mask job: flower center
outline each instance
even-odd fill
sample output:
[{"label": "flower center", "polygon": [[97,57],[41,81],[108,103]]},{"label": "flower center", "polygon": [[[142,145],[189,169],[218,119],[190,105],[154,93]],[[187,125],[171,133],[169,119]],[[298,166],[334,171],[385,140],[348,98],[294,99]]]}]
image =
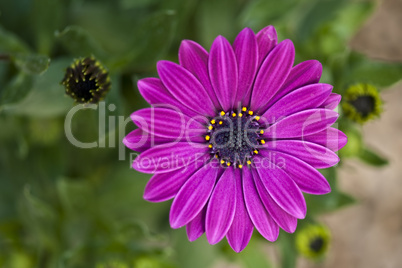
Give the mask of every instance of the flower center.
[{"label": "flower center", "polygon": [[254,115],[253,111],[248,110],[245,106],[238,113],[234,112],[226,112],[222,111],[219,115],[212,119],[208,128],[208,134],[205,138],[209,143],[209,148],[211,148],[211,154],[213,154],[219,159],[221,164],[226,164],[226,166],[230,166],[232,164],[240,169],[246,164],[251,165],[251,160],[253,155],[258,154],[257,148],[266,142],[259,136],[264,133],[258,121],[261,117]]},{"label": "flower center", "polygon": [[310,249],[315,252],[319,252],[322,248],[324,244],[324,241],[322,237],[317,237],[312,241],[310,243]]},{"label": "flower center", "polygon": [[364,96],[360,96],[358,97],[354,100],[350,102],[352,106],[353,105],[354,106],[358,113],[360,113],[362,117],[366,117],[374,110],[375,106],[375,99],[371,96],[366,96],[368,95]]}]

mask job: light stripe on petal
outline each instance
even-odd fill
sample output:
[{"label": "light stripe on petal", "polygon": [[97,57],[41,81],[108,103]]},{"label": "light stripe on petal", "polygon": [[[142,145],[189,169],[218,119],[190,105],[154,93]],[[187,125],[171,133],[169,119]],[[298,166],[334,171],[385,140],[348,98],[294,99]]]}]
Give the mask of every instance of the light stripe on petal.
[{"label": "light stripe on petal", "polygon": [[202,136],[206,131],[205,126],[180,112],[164,108],[145,108],[132,113],[131,118],[136,125],[145,131],[153,135],[167,138],[176,139],[176,141],[188,139],[192,141],[203,142],[204,138]]},{"label": "light stripe on petal", "polygon": [[273,98],[276,93],[281,87],[289,73],[293,64],[295,53],[293,43],[289,40],[285,40],[280,43],[271,51],[262,64],[262,65],[257,74],[254,86],[253,87],[250,106],[253,111],[265,111],[266,105],[271,98]]},{"label": "light stripe on petal", "polygon": [[274,201],[285,211],[291,215],[299,219],[303,219],[305,217],[307,208],[306,209],[306,204],[302,193],[296,184],[284,170],[279,166],[269,164],[270,160],[266,161],[267,159],[266,157],[257,168],[258,173],[262,183]]},{"label": "light stripe on petal", "polygon": [[335,109],[339,104],[341,100],[341,95],[335,93],[331,93],[330,95],[324,102],[320,107],[323,108],[331,110]]},{"label": "light stripe on petal", "polygon": [[281,88],[271,100],[267,104],[267,108],[271,106],[274,103],[285,95],[294,90],[301,87],[311,84],[318,83],[321,77],[322,71],[322,66],[320,62],[316,60],[309,60],[300,63],[292,68],[289,74]]},{"label": "light stripe on petal", "polygon": [[175,98],[184,105],[202,115],[215,116],[215,111],[214,106],[204,87],[201,84],[198,79],[185,68],[175,63],[168,61],[159,61],[157,64],[158,73],[164,85]]},{"label": "light stripe on petal", "polygon": [[277,151],[292,155],[300,159],[315,168],[326,168],[331,167],[335,165],[339,162],[339,158],[334,152],[327,148],[310,142],[298,140],[276,140],[267,142],[264,146],[272,151]]},{"label": "light stripe on petal", "polygon": [[240,32],[233,43],[233,47],[238,65],[238,88],[234,104],[235,109],[241,102],[243,106],[248,106],[249,99],[245,99],[246,95],[250,95],[251,88],[254,81],[258,66],[258,49],[256,37],[253,31],[249,28],[246,28]]},{"label": "light stripe on petal", "polygon": [[197,160],[200,164],[205,161],[205,157],[210,158],[209,148],[205,145],[183,142],[177,142],[175,143],[168,143],[155,146],[141,153],[133,162],[132,167],[136,170],[145,173],[155,174],[160,173],[164,173],[179,169]]},{"label": "light stripe on petal", "polygon": [[231,226],[226,236],[229,244],[235,252],[240,252],[246,247],[250,240],[253,232],[254,227],[252,223],[248,214],[244,199],[242,177],[242,173],[241,169],[236,169],[235,172],[236,198],[236,209],[234,218]]},{"label": "light stripe on petal", "polygon": [[166,173],[155,174],[148,182],[145,188],[143,198],[148,201],[153,202],[160,202],[168,200],[174,197],[183,185],[193,174],[195,172],[202,167],[197,161],[196,161],[178,170]]},{"label": "light stripe on petal", "polygon": [[229,111],[233,108],[234,100],[236,95],[238,84],[238,71],[235,54],[230,43],[222,36],[218,36],[214,41],[211,47],[208,63],[210,80],[219,101],[224,111]]},{"label": "light stripe on petal", "polygon": [[225,236],[231,225],[235,214],[236,202],[236,191],[234,173],[233,169],[227,168],[222,175],[219,180],[214,189],[208,204],[205,225],[206,231],[206,235],[207,239],[210,244],[215,244],[219,242]]},{"label": "light stripe on petal", "polygon": [[186,225],[186,230],[189,241],[192,242],[198,239],[205,231],[205,223],[206,209],[206,205],[197,216]]},{"label": "light stripe on petal", "polygon": [[184,114],[188,115],[190,117],[194,117],[200,114],[189,108],[181,103],[174,97],[168,91],[163,84],[160,79],[156,78],[145,78],[138,81],[137,84],[140,93],[147,102],[153,106],[158,107],[173,108],[171,109],[177,110]]},{"label": "light stripe on petal", "polygon": [[333,151],[335,152],[339,150],[345,146],[347,142],[347,136],[341,131],[337,129],[333,128],[330,127],[322,131],[315,133],[314,134],[302,137],[301,140],[307,141],[321,145],[328,148]]},{"label": "light stripe on petal", "polygon": [[316,108],[320,105],[327,99],[330,94],[332,90],[332,86],[328,84],[311,84],[313,85],[308,85],[295,90],[292,92],[286,95],[270,107],[262,116],[270,122],[275,122],[279,118],[290,115],[297,112],[308,109]]},{"label": "light stripe on petal", "polygon": [[[269,213],[279,226],[284,230],[289,233],[293,233],[296,229],[297,225],[297,218],[296,218],[283,210],[272,198],[263,184],[257,171],[253,169],[253,176],[255,180],[256,187],[262,202]],[[267,173],[266,176],[270,176]]]},{"label": "light stripe on petal", "polygon": [[201,83],[206,90],[213,103],[215,108],[220,110],[221,109],[220,105],[210,81],[208,71],[208,52],[201,46],[197,43],[193,41],[189,40],[182,40],[179,50],[179,61],[181,65],[192,73]]},{"label": "light stripe on petal", "polygon": [[[305,162],[295,157],[288,154],[279,152],[275,152],[275,157],[276,161],[283,163],[282,169],[291,177],[293,181],[297,184],[301,191],[311,194],[315,194],[320,195],[330,193],[331,189],[329,184],[325,177],[317,170]],[[261,150],[260,155],[263,157],[268,157],[273,153],[266,150]]]},{"label": "light stripe on petal", "polygon": [[216,181],[219,168],[214,168],[207,164],[206,166],[200,169],[190,177],[177,194],[172,204],[170,212],[170,224],[173,229],[179,228],[187,224],[199,214],[209,199]]},{"label": "light stripe on petal", "polygon": [[155,136],[142,130],[143,129],[135,129],[126,136],[123,140],[123,142],[126,147],[130,149],[138,152],[142,152],[156,145],[159,145],[164,143],[168,143],[173,141],[172,139]]},{"label": "light stripe on petal", "polygon": [[247,168],[243,168],[243,190],[246,207],[251,220],[259,233],[266,239],[272,242],[277,240],[279,233],[279,228],[277,224],[270,215],[269,215],[261,201],[261,200],[255,186],[253,177],[250,170]]},{"label": "light stripe on petal", "polygon": [[262,65],[261,64],[269,53],[277,44],[277,34],[275,29],[273,26],[269,25],[258,32],[256,35],[258,46],[258,54],[259,52],[258,58],[259,62],[258,66]]},{"label": "light stripe on petal", "polygon": [[293,138],[302,137],[316,133],[321,131],[331,126],[338,118],[339,114],[334,111],[330,110],[322,109],[310,109],[312,110],[307,110],[290,115],[270,126],[266,130],[263,136],[269,138],[281,139],[288,138]]}]

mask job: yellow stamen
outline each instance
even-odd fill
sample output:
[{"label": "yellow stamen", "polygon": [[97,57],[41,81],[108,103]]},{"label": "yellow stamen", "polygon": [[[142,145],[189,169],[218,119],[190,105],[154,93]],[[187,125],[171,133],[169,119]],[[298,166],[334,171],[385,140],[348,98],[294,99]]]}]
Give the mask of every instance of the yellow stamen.
[{"label": "yellow stamen", "polygon": [[256,150],[252,151],[256,154],[258,154],[258,151]]},{"label": "yellow stamen", "polygon": [[244,115],[241,113],[238,114],[240,118],[241,117]]},{"label": "yellow stamen", "polygon": [[213,126],[211,125],[207,128],[210,130],[214,129],[213,128]]},{"label": "yellow stamen", "polygon": [[210,140],[210,136],[208,135],[204,138],[208,141]]},{"label": "yellow stamen", "polygon": [[228,167],[229,166],[232,164],[229,162],[226,163]]},{"label": "yellow stamen", "polygon": [[235,117],[236,117],[236,113],[232,113],[232,116]]},{"label": "yellow stamen", "polygon": [[219,124],[222,125],[224,123],[221,121],[219,121]]},{"label": "yellow stamen", "polygon": [[209,144],[208,147],[211,148],[213,147],[212,144]]},{"label": "yellow stamen", "polygon": [[219,158],[218,153],[217,155],[216,153],[215,158]]},{"label": "yellow stamen", "polygon": [[263,134],[264,132],[264,130],[260,130],[260,134]]},{"label": "yellow stamen", "polygon": [[226,162],[223,160],[221,160],[220,163],[223,164]]},{"label": "yellow stamen", "polygon": [[247,162],[248,165],[251,165],[251,161],[249,159]]},{"label": "yellow stamen", "polygon": [[225,114],[224,110],[223,112],[222,110],[220,113],[221,116],[224,116]]},{"label": "yellow stamen", "polygon": [[261,142],[260,140],[261,144],[265,144],[265,140],[261,140]]},{"label": "yellow stamen", "polygon": [[248,108],[244,107],[242,109],[243,112],[247,111],[247,109]]},{"label": "yellow stamen", "polygon": [[211,120],[211,124],[215,124],[217,122],[214,120],[215,119]]},{"label": "yellow stamen", "polygon": [[241,169],[243,166],[240,164],[237,166]]},{"label": "yellow stamen", "polygon": [[249,111],[249,113],[248,111],[249,115],[253,115],[253,111]]}]

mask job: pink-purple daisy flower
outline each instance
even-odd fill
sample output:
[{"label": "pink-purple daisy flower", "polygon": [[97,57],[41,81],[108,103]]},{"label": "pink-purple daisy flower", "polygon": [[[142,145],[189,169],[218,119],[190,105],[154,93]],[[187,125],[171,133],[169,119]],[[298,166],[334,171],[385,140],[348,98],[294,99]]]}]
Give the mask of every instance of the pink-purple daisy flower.
[{"label": "pink-purple daisy flower", "polygon": [[170,212],[170,224],[173,229],[185,226],[190,241],[196,240],[205,232],[209,243],[214,244],[226,237],[231,247],[238,253],[249,243],[254,228],[268,241],[276,241],[280,228],[291,233],[295,231],[298,219],[303,219],[306,214],[306,205],[302,192],[313,194],[325,194],[330,192],[330,186],[325,178],[317,169],[328,168],[338,163],[339,159],[335,152],[346,144],[348,138],[333,126],[339,115],[334,111],[340,100],[341,96],[332,92],[332,85],[319,83],[323,66],[317,61],[311,60],[294,65],[295,48],[289,39],[278,43],[275,28],[270,25],[256,34],[248,27],[241,31],[232,45],[222,36],[218,36],[213,43],[209,53],[197,43],[187,40],[182,41],[179,52],[179,64],[168,61],[158,61],[157,70],[160,78],[146,78],[138,81],[138,88],[144,98],[152,107],[134,112],[131,117],[138,128],[126,136],[124,142],[127,147],[140,153],[133,163],[133,168],[141,172],[154,174],[146,186],[144,198],[152,202],[161,202],[174,198]]}]

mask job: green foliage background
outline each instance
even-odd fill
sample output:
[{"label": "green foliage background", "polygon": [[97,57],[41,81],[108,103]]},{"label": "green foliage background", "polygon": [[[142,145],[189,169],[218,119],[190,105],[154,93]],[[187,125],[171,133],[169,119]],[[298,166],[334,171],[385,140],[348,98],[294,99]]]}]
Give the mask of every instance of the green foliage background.
[{"label": "green foliage background", "polygon": [[[374,1],[352,0],[203,0],[16,0],[0,2],[0,267],[12,268],[49,267],[134,267],[142,268],[165,267],[208,267],[218,260],[237,263],[245,267],[271,267],[272,263],[266,256],[262,245],[269,243],[256,234],[246,249],[240,254],[233,253],[225,241],[213,246],[209,245],[204,237],[195,242],[188,243],[184,229],[171,230],[168,224],[169,202],[151,204],[142,199],[143,190],[149,176],[130,169],[130,153],[122,147],[121,139],[135,126],[123,123],[133,111],[147,106],[136,88],[136,81],[142,77],[156,76],[156,61],[163,59],[177,61],[178,48],[182,39],[192,39],[208,49],[217,35],[223,35],[231,41],[243,27],[250,27],[256,32],[270,24],[276,27],[280,40],[291,38],[296,46],[296,63],[309,59],[319,59],[325,68],[321,82],[333,84],[335,92],[343,94],[349,85],[360,82],[373,84],[382,90],[397,82],[402,76],[402,65],[373,61],[349,49],[347,43],[376,7]],[[60,84],[66,67],[76,58],[90,56],[98,58],[111,73],[112,88],[105,100],[105,105],[115,104],[116,110],[107,110],[105,135],[99,136],[98,129],[99,121],[98,110],[88,109],[79,111],[73,118],[72,132],[79,141],[105,143],[105,147],[86,149],[77,148],[66,139],[64,128],[65,117],[74,104],[64,93],[64,89]],[[336,186],[336,167],[322,171],[331,183],[333,191],[325,196],[305,196],[308,203],[308,218],[299,222],[299,230],[304,224],[315,221],[316,214],[329,212],[354,202],[353,198],[339,191]],[[349,143],[340,153],[343,162],[347,157],[358,157],[369,164],[380,166],[388,162],[363,144],[359,125],[341,116],[338,126],[349,136]],[[297,255],[294,244],[294,235],[282,232],[277,243],[282,267],[294,267]]]}]

